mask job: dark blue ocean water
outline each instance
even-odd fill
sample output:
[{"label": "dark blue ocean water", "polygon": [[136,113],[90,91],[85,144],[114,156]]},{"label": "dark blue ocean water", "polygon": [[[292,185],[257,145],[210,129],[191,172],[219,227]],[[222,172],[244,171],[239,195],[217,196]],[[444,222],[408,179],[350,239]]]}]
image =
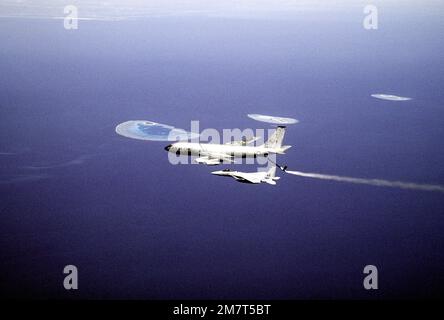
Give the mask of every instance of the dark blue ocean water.
[{"label": "dark blue ocean water", "polygon": [[[440,193],[384,188],[283,176],[276,186],[243,184],[210,175],[215,168],[195,165],[171,166],[162,143],[131,140],[114,134],[114,126],[126,120],[146,119],[189,129],[191,120],[200,120],[201,128],[270,128],[246,117],[247,112],[294,117],[301,122],[288,128],[284,143],[294,146],[277,160],[295,170],[368,178],[378,178],[444,185],[444,104],[443,21],[434,10],[413,10],[390,8],[380,17],[378,30],[369,31],[362,28],[362,11],[300,13],[291,19],[246,19],[187,17],[154,18],[131,21],[80,21],[78,30],[65,31],[61,20],[27,19],[0,19],[0,295],[12,297],[150,298],[154,299],[175,298],[375,298],[430,297],[444,294],[444,195]],[[73,264],[79,268],[79,290],[72,292],[63,290],[63,266]],[[375,264],[379,271],[379,291],[363,290],[363,269],[366,264]],[[373,93],[387,93],[414,98],[405,102],[381,101],[369,96]],[[237,170],[256,171],[256,166],[232,166]]]}]

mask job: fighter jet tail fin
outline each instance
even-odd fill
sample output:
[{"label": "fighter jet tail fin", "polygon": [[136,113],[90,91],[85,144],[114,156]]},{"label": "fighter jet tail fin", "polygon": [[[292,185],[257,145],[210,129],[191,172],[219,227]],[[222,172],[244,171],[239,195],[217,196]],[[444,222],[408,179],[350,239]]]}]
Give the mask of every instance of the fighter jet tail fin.
[{"label": "fighter jet tail fin", "polygon": [[280,179],[280,178],[275,176],[276,171],[276,167],[277,166],[273,165],[268,169],[266,177],[264,177],[261,181],[272,185],[276,185],[276,181]]},{"label": "fighter jet tail fin", "polygon": [[267,177],[272,178],[274,178],[276,173],[276,166],[274,165],[272,165],[270,169],[267,172]]}]

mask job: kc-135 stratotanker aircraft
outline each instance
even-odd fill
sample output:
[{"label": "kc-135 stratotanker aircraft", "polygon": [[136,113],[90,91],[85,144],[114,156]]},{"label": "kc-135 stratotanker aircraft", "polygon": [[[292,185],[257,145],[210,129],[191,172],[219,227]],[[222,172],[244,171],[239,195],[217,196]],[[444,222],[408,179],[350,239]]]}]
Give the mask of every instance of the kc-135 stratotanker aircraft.
[{"label": "kc-135 stratotanker aircraft", "polygon": [[198,156],[200,157],[194,160],[198,163],[209,165],[217,165],[224,161],[227,162],[234,162],[234,158],[254,158],[262,156],[266,157],[270,154],[285,154],[283,153],[292,146],[283,146],[282,143],[285,132],[285,126],[278,126],[274,133],[272,135],[264,144],[257,146],[253,146],[247,145],[256,139],[252,139],[243,143],[240,141],[236,141],[232,143],[223,144],[183,142],[179,142],[166,146],[164,150],[181,155]]},{"label": "kc-135 stratotanker aircraft", "polygon": [[[247,115],[254,120],[275,124],[277,124],[277,128],[264,144],[255,146],[251,144],[259,138],[254,138],[222,144],[194,142],[185,142],[180,140],[187,140],[199,137],[198,134],[189,132],[175,127],[145,120],[136,120],[123,122],[116,127],[116,132],[120,135],[134,139],[156,141],[164,141],[179,140],[179,141],[165,146],[166,151],[180,155],[197,156],[195,162],[207,165],[218,165],[223,162],[234,163],[236,158],[245,158],[268,157],[269,154],[283,154],[292,146],[288,145],[283,145],[283,141],[287,124],[298,123],[296,119],[254,114]],[[220,176],[229,176],[240,182],[256,184],[263,182],[274,185],[279,178],[275,176],[276,168],[274,163],[267,171],[247,172],[233,171],[228,169],[212,172],[212,174]]]}]

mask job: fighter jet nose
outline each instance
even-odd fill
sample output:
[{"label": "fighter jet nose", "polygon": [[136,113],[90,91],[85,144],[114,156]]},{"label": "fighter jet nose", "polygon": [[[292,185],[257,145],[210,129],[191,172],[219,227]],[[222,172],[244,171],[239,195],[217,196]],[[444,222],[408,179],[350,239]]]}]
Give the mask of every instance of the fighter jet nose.
[{"label": "fighter jet nose", "polygon": [[171,144],[167,146],[164,148],[166,151],[169,151],[172,146]]}]

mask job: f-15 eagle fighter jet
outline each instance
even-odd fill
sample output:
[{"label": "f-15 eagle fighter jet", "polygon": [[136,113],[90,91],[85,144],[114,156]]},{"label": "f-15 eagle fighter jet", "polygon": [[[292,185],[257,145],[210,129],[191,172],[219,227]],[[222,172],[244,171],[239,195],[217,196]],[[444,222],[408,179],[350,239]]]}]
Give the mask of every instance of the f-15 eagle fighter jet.
[{"label": "f-15 eagle fighter jet", "polygon": [[237,181],[243,183],[258,184],[264,182],[272,185],[276,185],[276,180],[281,178],[275,176],[276,170],[276,166],[274,165],[267,171],[249,172],[245,172],[233,171],[229,169],[225,169],[220,171],[215,171],[211,173],[219,176],[225,176],[234,178]]}]

